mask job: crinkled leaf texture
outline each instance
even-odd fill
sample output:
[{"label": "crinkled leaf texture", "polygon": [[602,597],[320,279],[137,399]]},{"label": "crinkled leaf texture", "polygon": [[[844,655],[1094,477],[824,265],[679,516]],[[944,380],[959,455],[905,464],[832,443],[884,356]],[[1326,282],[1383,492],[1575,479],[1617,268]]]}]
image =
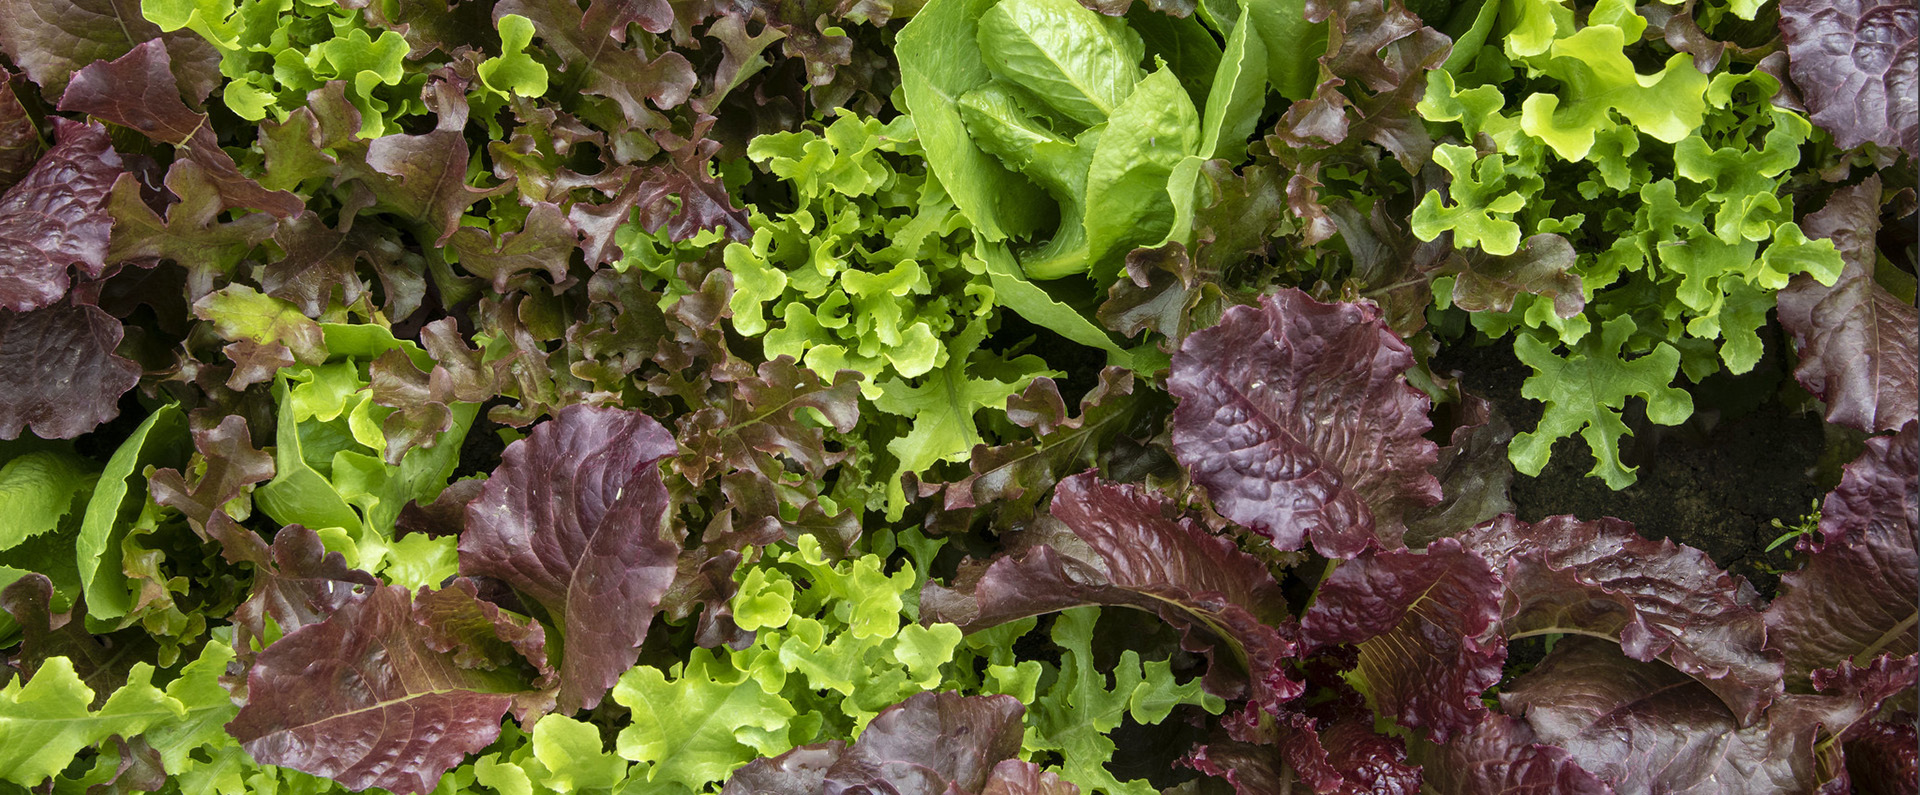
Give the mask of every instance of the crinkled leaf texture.
[{"label": "crinkled leaf texture", "polygon": [[1500,793],[1504,795],[1615,795],[1615,790],[1583,767],[1565,749],[1541,742],[1525,721],[1495,712],[1468,733],[1456,736],[1442,746],[1416,745],[1415,759],[1421,764],[1424,785],[1440,795],[1478,795],[1482,793]]},{"label": "crinkled leaf texture", "polygon": [[20,312],[51,306],[67,294],[69,285],[68,266],[78,266],[88,277],[99,277],[104,267],[112,221],[105,208],[106,197],[121,170],[121,159],[113,149],[105,127],[56,118],[53,123],[58,143],[41,158],[24,178],[0,197],[0,308]]},{"label": "crinkled leaf texture", "polygon": [[92,305],[59,305],[23,312],[0,309],[0,439],[14,439],[28,426],[40,438],[74,438],[119,414],[119,397],[139,381],[140,366],[114,353],[125,332],[120,321]]},{"label": "crinkled leaf texture", "polygon": [[[1183,631],[1187,648],[1211,655],[1207,687],[1221,697],[1250,697],[1275,707],[1301,693],[1301,683],[1289,677],[1282,666],[1293,651],[1293,622],[1277,585],[1261,560],[1240,550],[1231,539],[1215,536],[1190,519],[1178,516],[1169,500],[1143,487],[1110,483],[1087,471],[1060,482],[1052,504],[1052,515],[1072,531],[1037,540],[1022,554],[1003,556],[969,581],[955,582],[952,589],[929,583],[921,599],[922,620],[952,622],[971,632],[1042,613],[1087,605],[1129,606],[1155,613]],[[1239,679],[1242,669],[1251,673],[1251,682]]]},{"label": "crinkled leaf texture", "polygon": [[1320,585],[1318,596],[1300,623],[1304,640],[1315,645],[1358,644],[1358,676],[1365,682],[1378,709],[1410,726],[1427,728],[1439,743],[1474,726],[1487,714],[1480,695],[1499,680],[1506,657],[1506,641],[1501,632],[1499,596],[1501,581],[1495,569],[1479,554],[1454,539],[1440,539],[1420,553],[1404,550],[1371,550],[1339,567]]},{"label": "crinkled leaf texture", "polygon": [[1802,539],[1800,549],[1809,555],[1805,568],[1782,576],[1781,595],[1766,609],[1767,645],[1786,654],[1788,686],[1804,690],[1813,671],[1847,661],[1862,667],[1881,654],[1911,655],[1920,649],[1916,636],[1916,608],[1909,595],[1920,588],[1920,552],[1916,552],[1916,533],[1920,533],[1920,492],[1915,481],[1920,472],[1920,423],[1911,420],[1898,435],[1869,438],[1866,451],[1846,468],[1840,485],[1823,501],[1818,541]]},{"label": "crinkled leaf texture", "polygon": [[1725,573],[1701,550],[1643,538],[1627,523],[1611,519],[1582,522],[1567,516],[1550,517],[1529,525],[1505,515],[1462,536],[1462,541],[1497,565],[1506,580],[1501,610],[1509,638],[1566,632],[1617,639],[1625,655],[1639,661],[1659,660],[1693,677],[1719,696],[1744,725],[1754,720],[1781,688],[1782,664],[1778,653],[1765,650],[1766,634],[1757,593],[1744,579]]},{"label": "crinkled leaf texture", "polygon": [[1882,657],[1866,668],[1845,667],[1828,679],[1826,691],[1818,695],[1786,695],[1775,701],[1760,720],[1744,727],[1712,691],[1664,663],[1631,661],[1609,642],[1581,636],[1568,636],[1532,671],[1518,678],[1500,697],[1505,712],[1525,719],[1540,741],[1566,750],[1581,766],[1621,793],[1655,792],[1694,795],[1736,795],[1790,792],[1846,792],[1844,773],[1837,747],[1823,742],[1868,721],[1886,699],[1913,684],[1916,658]]},{"label": "crinkled leaf texture", "polygon": [[475,663],[489,650],[519,639],[513,623],[479,625],[449,618],[466,613],[457,603],[473,601],[470,589],[423,590],[417,599],[400,585],[369,588],[363,598],[344,604],[325,620],[290,633],[261,652],[248,674],[248,702],[226,728],[256,760],[331,778],[354,790],[377,786],[405,794],[432,791],[443,773],[497,738],[502,718],[529,686],[520,666],[484,667]]},{"label": "crinkled leaf texture", "polygon": [[1903,148],[1912,156],[1920,156],[1920,105],[1916,100],[1916,35],[1920,33],[1920,16],[1911,3],[1894,0],[1781,0],[1780,27],[1787,44],[1792,78],[1800,86],[1814,122],[1832,134],[1837,145],[1848,149],[1867,143]]},{"label": "crinkled leaf texture", "polygon": [[468,508],[467,525],[459,543],[461,573],[500,579],[541,610],[560,633],[558,705],[563,714],[596,705],[621,674],[634,664],[654,611],[675,576],[680,543],[667,532],[664,521],[670,499],[655,462],[678,451],[670,432],[640,412],[575,405],[557,411],[554,418],[504,450],[501,463]]},{"label": "crinkled leaf texture", "polygon": [[1805,218],[1803,231],[1812,238],[1831,238],[1843,257],[1844,267],[1836,283],[1826,287],[1806,274],[1797,275],[1777,296],[1779,322],[1793,337],[1800,360],[1794,374],[1803,386],[1826,403],[1826,418],[1830,422],[1869,432],[1895,430],[1915,418],[1920,408],[1920,314],[1912,304],[1899,299],[1873,279],[1877,259],[1882,183],[1877,174],[1854,186],[1836,191],[1823,209]]},{"label": "crinkled leaf texture", "polygon": [[1401,547],[1403,513],[1440,502],[1441,486],[1428,469],[1437,459],[1437,446],[1421,436],[1430,429],[1427,397],[1402,377],[1414,361],[1409,348],[1381,320],[1378,308],[1370,304],[1323,304],[1290,287],[1263,299],[1258,307],[1241,306],[1229,310],[1219,325],[1189,336],[1174,357],[1167,389],[1182,402],[1172,417],[1175,456],[1207,490],[1220,514],[1269,538],[1278,549],[1293,551],[1309,540],[1325,557],[1351,558],[1370,546]]},{"label": "crinkled leaf texture", "polygon": [[933,795],[1078,795],[1078,787],[1015,757],[1021,749],[1023,707],[1016,698],[1004,695],[965,696],[952,691],[920,693],[879,713],[851,746],[834,741],[799,747],[775,757],[760,759],[738,770],[727,782],[723,795],[853,795],[857,793],[905,793]]}]

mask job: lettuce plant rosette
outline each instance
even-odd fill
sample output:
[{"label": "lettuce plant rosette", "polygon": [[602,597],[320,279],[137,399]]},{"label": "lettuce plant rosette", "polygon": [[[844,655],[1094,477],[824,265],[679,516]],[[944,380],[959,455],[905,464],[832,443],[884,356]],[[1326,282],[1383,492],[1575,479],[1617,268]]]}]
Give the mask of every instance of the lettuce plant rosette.
[{"label": "lettuce plant rosette", "polygon": [[0,0],[0,791],[238,793],[1181,795],[1920,792],[1914,589],[1920,588],[1920,317],[1915,300],[1916,14],[1880,0],[868,0],[834,3],[573,0]]}]

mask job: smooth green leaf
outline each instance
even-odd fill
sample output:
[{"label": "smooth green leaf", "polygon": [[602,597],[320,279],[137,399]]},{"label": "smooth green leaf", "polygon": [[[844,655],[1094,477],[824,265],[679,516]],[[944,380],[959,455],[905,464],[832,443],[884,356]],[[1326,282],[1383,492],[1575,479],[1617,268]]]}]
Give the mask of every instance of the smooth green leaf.
[{"label": "smooth green leaf", "polygon": [[144,473],[148,467],[184,469],[194,450],[184,413],[177,405],[169,404],[151,413],[110,457],[88,502],[75,545],[75,557],[89,615],[106,621],[123,617],[133,606],[133,591],[123,567],[124,540],[148,499]]}]

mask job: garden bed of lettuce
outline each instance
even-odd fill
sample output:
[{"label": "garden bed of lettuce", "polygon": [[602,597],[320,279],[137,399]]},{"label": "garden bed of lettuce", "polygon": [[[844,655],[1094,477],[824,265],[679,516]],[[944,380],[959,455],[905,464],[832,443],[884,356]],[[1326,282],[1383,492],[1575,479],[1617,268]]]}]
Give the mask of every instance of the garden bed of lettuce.
[{"label": "garden bed of lettuce", "polygon": [[1920,454],[1914,81],[1920,16],[1908,0],[144,0],[0,0],[0,792],[854,795],[1920,793]]}]

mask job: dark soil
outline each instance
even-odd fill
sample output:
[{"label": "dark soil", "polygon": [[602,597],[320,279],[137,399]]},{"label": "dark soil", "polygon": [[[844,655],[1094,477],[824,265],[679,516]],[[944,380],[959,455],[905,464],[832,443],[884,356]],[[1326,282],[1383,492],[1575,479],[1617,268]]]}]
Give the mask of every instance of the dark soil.
[{"label": "dark soil", "polygon": [[[1819,416],[1789,408],[1780,398],[1794,389],[1780,360],[1777,328],[1763,334],[1769,351],[1753,372],[1736,378],[1722,374],[1690,387],[1697,408],[1693,420],[1672,428],[1645,423],[1639,399],[1631,400],[1625,418],[1636,437],[1623,440],[1623,461],[1638,468],[1638,483],[1614,492],[1600,478],[1587,476],[1594,462],[1582,438],[1561,439],[1538,478],[1516,474],[1511,491],[1518,517],[1528,521],[1567,513],[1586,520],[1608,516],[1632,522],[1643,535],[1699,548],[1731,572],[1744,576],[1769,599],[1778,587],[1778,571],[1791,568],[1790,543],[1770,553],[1765,548],[1783,533],[1771,521],[1794,525],[1831,486],[1821,464],[1828,441]],[[1521,384],[1532,372],[1515,358],[1508,340],[1481,346],[1451,345],[1433,362],[1436,373],[1458,372],[1467,390],[1487,398],[1522,432],[1534,428],[1544,406],[1520,395]]]}]

